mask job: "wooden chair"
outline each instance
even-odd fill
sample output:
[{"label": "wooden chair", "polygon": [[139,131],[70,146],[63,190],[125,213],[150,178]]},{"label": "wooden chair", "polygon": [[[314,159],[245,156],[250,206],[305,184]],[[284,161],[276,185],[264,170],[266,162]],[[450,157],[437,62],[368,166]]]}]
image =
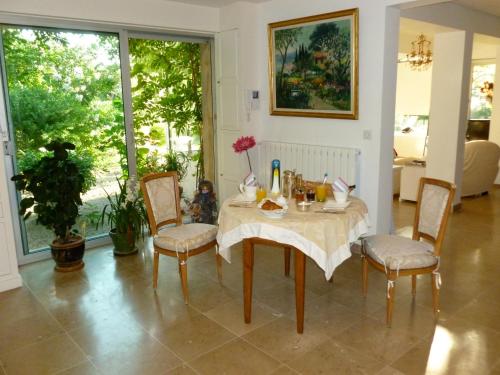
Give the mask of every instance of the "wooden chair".
[{"label": "wooden chair", "polygon": [[412,239],[393,235],[376,235],[367,237],[362,240],[362,263],[363,295],[367,296],[368,278],[368,263],[376,269],[385,273],[387,277],[387,313],[386,317],[387,325],[391,326],[395,289],[395,281],[400,276],[412,275],[412,295],[416,295],[416,275],[423,274],[431,274],[434,313],[438,313],[439,297],[439,289],[441,280],[439,271],[441,248],[455,192],[455,185],[445,181],[423,177],[420,181],[414,223]]},{"label": "wooden chair", "polygon": [[[159,255],[161,254],[173,257],[177,257],[178,261],[182,287],[185,303],[188,304],[189,297],[187,281],[187,262],[188,258],[206,251],[217,245],[216,238],[217,226],[199,223],[182,225],[182,219],[177,174],[176,172],[165,172],[148,174],[142,178],[140,183],[144,198],[154,246],[153,281],[153,287],[157,289],[158,277]],[[219,282],[221,279],[221,256],[216,252],[216,263]]]}]

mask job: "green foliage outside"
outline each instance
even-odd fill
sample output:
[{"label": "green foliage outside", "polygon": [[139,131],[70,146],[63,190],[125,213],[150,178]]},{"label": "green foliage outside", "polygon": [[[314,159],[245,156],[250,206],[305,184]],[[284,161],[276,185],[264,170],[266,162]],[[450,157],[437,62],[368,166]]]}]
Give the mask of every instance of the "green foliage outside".
[{"label": "green foliage outside", "polygon": [[[76,145],[80,155],[91,165],[100,170],[105,170],[109,164],[109,160],[114,150],[118,151],[124,171],[126,171],[126,153],[124,139],[123,110],[118,52],[118,38],[114,35],[96,34],[85,46],[74,42],[74,34],[44,30],[26,30],[15,28],[3,28],[3,37],[11,114],[14,127],[18,164],[22,168],[40,157],[40,149],[51,140],[61,138]],[[93,179],[88,183],[96,183]]]},{"label": "green foliage outside", "polygon": [[[12,121],[14,125],[18,164],[21,170],[41,157],[41,148],[51,140],[58,138],[74,143],[88,166],[104,171],[109,168],[111,159],[114,163],[118,154],[123,176],[128,174],[118,41],[117,35],[105,34],[94,34],[82,44],[82,34],[78,34],[34,29],[2,28]],[[130,39],[131,74],[135,139],[137,154],[137,168],[140,174],[168,169],[175,165],[181,175],[185,174],[188,162],[194,160],[202,172],[203,159],[198,152],[191,155],[175,152],[176,160],[172,160],[174,153],[171,141],[174,135],[188,135],[193,137],[195,143],[201,143],[201,127],[202,123],[201,102],[200,49],[199,44],[151,40]],[[87,180],[89,184],[95,184],[95,178]]]},{"label": "green foliage outside", "polygon": [[[129,43],[131,62],[131,72],[135,138],[137,153],[138,175],[154,171],[177,170],[182,178],[185,174],[189,160],[196,161],[198,177],[203,177],[203,159],[198,151],[191,155],[174,151],[172,141],[172,134],[193,136],[194,143],[201,144],[202,110],[202,99],[200,61],[200,44],[169,41],[135,39],[131,39]],[[169,149],[168,153],[158,152],[165,149]]]}]

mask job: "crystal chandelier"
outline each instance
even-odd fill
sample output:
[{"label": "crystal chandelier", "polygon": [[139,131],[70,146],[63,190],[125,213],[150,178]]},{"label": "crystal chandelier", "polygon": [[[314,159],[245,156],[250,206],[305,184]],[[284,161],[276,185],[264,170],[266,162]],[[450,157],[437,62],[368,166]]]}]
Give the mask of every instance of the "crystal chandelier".
[{"label": "crystal chandelier", "polygon": [[408,62],[413,70],[417,70],[420,71],[428,69],[432,61],[432,52],[430,48],[431,42],[422,34],[418,35],[416,40],[411,43],[412,47],[411,52],[406,55],[406,62]]}]

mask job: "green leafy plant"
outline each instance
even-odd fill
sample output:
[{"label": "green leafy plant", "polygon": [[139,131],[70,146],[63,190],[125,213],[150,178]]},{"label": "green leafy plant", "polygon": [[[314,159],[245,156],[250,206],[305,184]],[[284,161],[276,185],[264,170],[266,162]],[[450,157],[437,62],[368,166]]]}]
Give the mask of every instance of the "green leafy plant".
[{"label": "green leafy plant", "polygon": [[144,237],[143,227],[147,224],[147,216],[143,200],[139,193],[136,181],[132,177],[123,184],[118,178],[119,191],[112,196],[106,192],[108,203],[102,208],[101,218],[97,226],[102,225],[107,221],[111,228],[116,230],[116,233],[126,234],[136,240],[140,237]]},{"label": "green leafy plant", "polygon": [[36,222],[55,232],[58,243],[69,243],[73,233],[72,228],[79,214],[79,208],[82,204],[81,195],[84,189],[85,179],[80,167],[70,156],[69,150],[75,150],[75,144],[54,140],[44,147],[50,154],[43,157],[29,168],[24,170],[19,174],[12,177],[18,190],[30,193],[20,201],[20,214],[26,219],[34,212],[37,216]]},{"label": "green leafy plant", "polygon": [[177,152],[172,150],[169,150],[165,157],[166,159],[166,163],[165,167],[166,171],[176,171],[178,176],[179,181],[182,181],[187,171],[188,163],[189,161],[187,155],[181,152]]}]

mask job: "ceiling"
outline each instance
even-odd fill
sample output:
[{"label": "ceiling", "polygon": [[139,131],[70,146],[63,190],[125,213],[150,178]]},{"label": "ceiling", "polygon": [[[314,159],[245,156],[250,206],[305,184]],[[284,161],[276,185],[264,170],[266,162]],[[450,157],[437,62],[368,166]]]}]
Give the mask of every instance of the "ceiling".
[{"label": "ceiling", "polygon": [[[470,8],[494,15],[500,17],[500,0],[440,0],[443,2],[449,2],[449,1],[457,3],[469,8]],[[173,0],[169,0],[183,3],[199,5],[219,8],[242,0]],[[266,2],[271,0],[243,0],[244,1],[252,3],[261,3]]]},{"label": "ceiling", "polygon": [[500,17],[500,0],[454,0],[454,2],[462,5],[466,7],[470,8],[494,15]]},{"label": "ceiling", "polygon": [[[400,27],[399,52],[405,54],[411,51],[411,42],[415,40],[418,35],[423,33],[430,42],[433,43],[435,34],[445,32],[452,31],[453,29],[438,25],[406,18],[400,18]],[[497,49],[500,45],[500,38],[496,38],[480,34],[474,34],[472,58],[475,60],[495,58]]]}]

